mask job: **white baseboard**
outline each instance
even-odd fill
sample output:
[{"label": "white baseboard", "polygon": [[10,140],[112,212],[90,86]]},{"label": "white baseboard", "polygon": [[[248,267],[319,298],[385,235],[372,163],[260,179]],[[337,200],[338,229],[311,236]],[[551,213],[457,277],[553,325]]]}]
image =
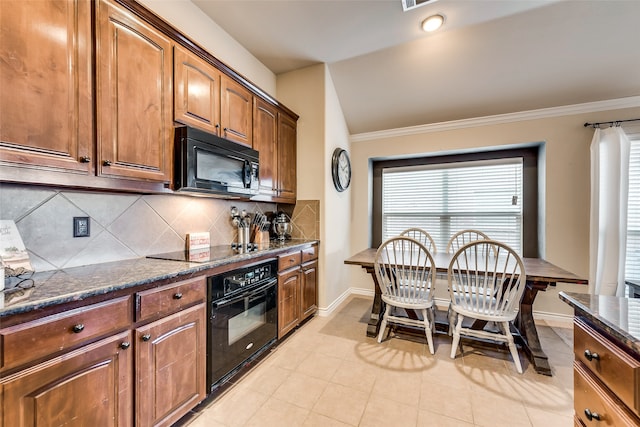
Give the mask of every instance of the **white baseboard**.
[{"label": "white baseboard", "polygon": [[[351,287],[344,292],[327,307],[318,309],[318,316],[325,317],[331,315],[340,305],[352,295],[356,295],[374,298],[374,291],[370,289],[358,288]],[[534,310],[533,313],[534,320],[539,320],[544,321],[553,326],[566,327],[572,327],[573,321],[573,315],[539,311]],[[438,308],[444,309],[448,308],[449,300],[444,298],[435,298],[435,303]]]},{"label": "white baseboard", "polygon": [[[343,302],[353,293],[349,288],[339,296],[327,307],[319,307],[317,314],[318,316],[325,317],[331,315],[339,306]],[[371,292],[372,297],[374,292]]]}]

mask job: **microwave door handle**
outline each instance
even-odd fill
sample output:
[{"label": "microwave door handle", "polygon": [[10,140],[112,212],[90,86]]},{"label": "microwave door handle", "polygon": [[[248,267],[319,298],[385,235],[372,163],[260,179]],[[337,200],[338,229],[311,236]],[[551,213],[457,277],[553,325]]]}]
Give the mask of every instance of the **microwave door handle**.
[{"label": "microwave door handle", "polygon": [[248,160],[244,160],[243,173],[243,183],[245,188],[250,188],[251,186],[252,173],[251,166],[250,162]]}]

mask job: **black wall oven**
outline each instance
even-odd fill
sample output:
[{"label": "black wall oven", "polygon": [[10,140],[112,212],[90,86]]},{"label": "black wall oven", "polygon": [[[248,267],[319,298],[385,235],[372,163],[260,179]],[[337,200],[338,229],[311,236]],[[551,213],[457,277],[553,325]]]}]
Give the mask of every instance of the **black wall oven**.
[{"label": "black wall oven", "polygon": [[207,383],[211,392],[231,378],[246,362],[252,360],[274,343],[277,338],[277,260],[272,260],[208,278],[208,313],[209,321],[207,363]]}]

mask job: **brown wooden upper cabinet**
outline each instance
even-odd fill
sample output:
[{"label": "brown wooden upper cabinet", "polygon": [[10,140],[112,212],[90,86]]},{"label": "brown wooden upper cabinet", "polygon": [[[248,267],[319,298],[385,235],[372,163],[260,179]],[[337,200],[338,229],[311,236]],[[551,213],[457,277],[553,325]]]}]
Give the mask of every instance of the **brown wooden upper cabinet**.
[{"label": "brown wooden upper cabinet", "polygon": [[253,120],[252,116],[253,110],[253,95],[248,89],[229,77],[223,74],[221,80],[221,137],[252,147]]},{"label": "brown wooden upper cabinet", "polygon": [[295,203],[297,186],[296,175],[296,156],[297,126],[296,121],[288,115],[283,114],[279,114],[278,119],[278,139],[277,152],[278,160],[277,179],[278,197],[276,201]]},{"label": "brown wooden upper cabinet", "polygon": [[96,3],[96,89],[97,106],[96,111],[98,162],[98,175],[122,177],[168,182],[171,178],[171,151],[173,137],[172,120],[172,43],[170,39],[151,26],[110,1],[101,0]]},{"label": "brown wooden upper cabinet", "polygon": [[208,62],[180,46],[175,46],[174,51],[174,121],[194,126],[232,141],[251,147],[253,143],[253,95],[248,89],[225,74]]},{"label": "brown wooden upper cabinet", "polygon": [[277,197],[277,182],[276,177],[278,160],[277,155],[278,131],[278,109],[274,106],[256,97],[254,105],[254,117],[253,148],[259,152],[259,159],[260,163],[259,174],[260,181],[258,198],[269,201]]},{"label": "brown wooden upper cabinet", "polygon": [[197,127],[219,136],[220,128],[220,84],[221,72],[211,64],[183,48],[179,46],[174,46],[174,121]]},{"label": "brown wooden upper cabinet", "polygon": [[85,174],[92,172],[93,142],[91,7],[91,2],[70,0],[56,2],[11,0],[1,0],[0,5],[0,25],[2,32],[0,45],[0,163],[12,165],[26,165],[60,171],[70,171]]},{"label": "brown wooden upper cabinet", "polygon": [[260,152],[260,194],[253,199],[257,200],[274,201],[286,203],[295,203],[296,195],[296,143],[297,129],[296,120],[266,101],[256,98],[254,105],[254,133],[253,148]]},{"label": "brown wooden upper cabinet", "polygon": [[136,2],[128,0],[52,1],[0,0],[0,88],[0,181],[144,192],[168,192],[172,180],[174,121],[194,126],[240,144],[256,148],[260,153],[260,193],[256,200],[294,203],[296,195],[296,115],[263,93],[251,83],[196,46],[185,43],[186,37]]}]

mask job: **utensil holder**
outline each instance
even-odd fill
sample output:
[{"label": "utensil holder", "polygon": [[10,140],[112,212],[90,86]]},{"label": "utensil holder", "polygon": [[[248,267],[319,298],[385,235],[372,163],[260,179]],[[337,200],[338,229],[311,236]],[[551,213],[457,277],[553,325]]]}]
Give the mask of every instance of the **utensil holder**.
[{"label": "utensil holder", "polygon": [[270,232],[266,231],[255,230],[253,241],[258,247],[259,248],[264,248],[269,246],[269,233]]}]

